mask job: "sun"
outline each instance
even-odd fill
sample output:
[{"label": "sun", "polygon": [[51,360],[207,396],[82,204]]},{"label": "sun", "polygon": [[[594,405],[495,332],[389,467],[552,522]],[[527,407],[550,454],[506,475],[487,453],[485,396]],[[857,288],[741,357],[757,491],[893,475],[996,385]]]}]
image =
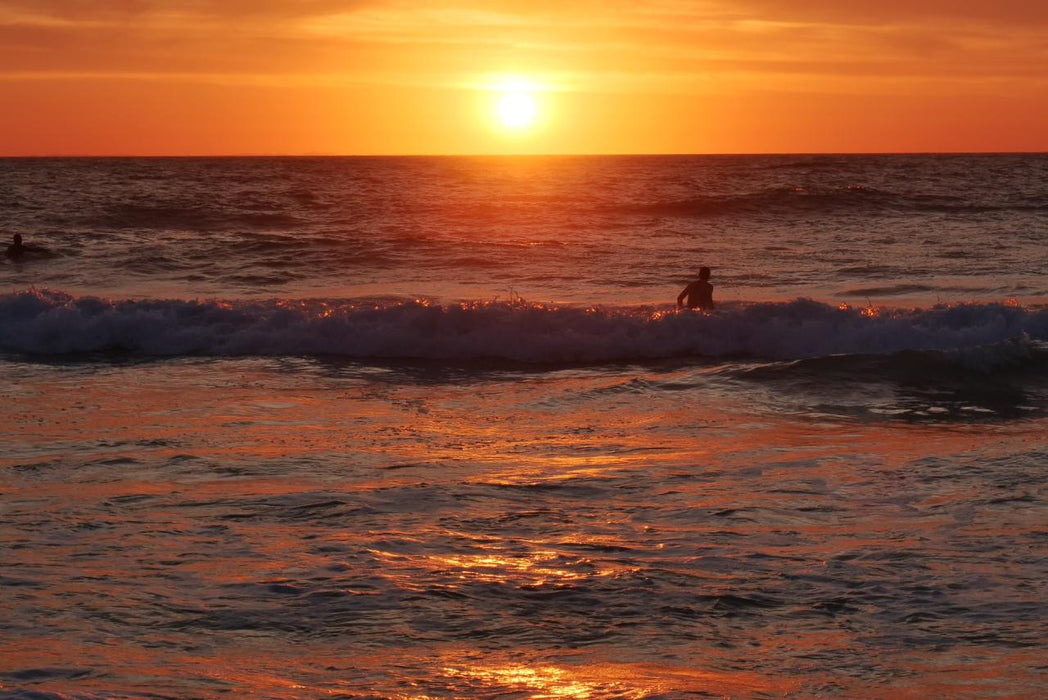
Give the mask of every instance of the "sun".
[{"label": "sun", "polygon": [[534,121],[536,113],[536,105],[534,99],[525,92],[515,91],[504,94],[498,102],[498,116],[502,124],[508,128],[519,129],[529,126]]},{"label": "sun", "polygon": [[489,74],[481,77],[473,86],[482,91],[487,124],[501,132],[502,143],[515,142],[514,148],[525,148],[524,144],[550,125],[550,96],[554,89],[550,81],[532,77],[508,74]]}]

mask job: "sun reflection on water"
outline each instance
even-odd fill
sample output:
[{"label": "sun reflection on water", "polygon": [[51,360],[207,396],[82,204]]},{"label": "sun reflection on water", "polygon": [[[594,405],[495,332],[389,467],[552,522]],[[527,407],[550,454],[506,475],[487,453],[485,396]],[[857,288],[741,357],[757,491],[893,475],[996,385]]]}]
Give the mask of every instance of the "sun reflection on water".
[{"label": "sun reflection on water", "polygon": [[513,583],[536,586],[551,582],[564,583],[584,579],[587,574],[549,564],[558,559],[558,553],[550,551],[538,551],[525,555],[513,556],[489,554],[441,556],[434,556],[429,558],[434,566],[451,569],[459,580],[469,580],[487,583]]},{"label": "sun reflection on water", "polygon": [[620,698],[643,698],[655,689],[642,690],[626,687],[616,682],[583,680],[569,670],[552,666],[535,666],[509,665],[501,667],[484,667],[444,668],[444,674],[451,679],[460,679],[485,688],[500,687],[517,692],[526,692],[531,699],[577,698],[581,699],[613,697]]}]

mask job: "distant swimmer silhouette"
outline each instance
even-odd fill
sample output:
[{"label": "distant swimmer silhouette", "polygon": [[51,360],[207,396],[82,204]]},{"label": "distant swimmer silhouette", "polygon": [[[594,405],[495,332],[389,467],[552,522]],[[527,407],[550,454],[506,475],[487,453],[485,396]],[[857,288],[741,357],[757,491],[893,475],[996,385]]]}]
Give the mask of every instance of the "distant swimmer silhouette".
[{"label": "distant swimmer silhouette", "polygon": [[13,239],[13,243],[9,245],[6,251],[6,256],[13,260],[18,260],[23,259],[28,249],[23,243],[21,234],[14,234]]},{"label": "distant swimmer silhouette", "polygon": [[684,300],[687,296],[687,308],[692,309],[714,309],[714,303],[712,298],[713,286],[708,281],[711,274],[711,269],[705,266],[700,268],[699,279],[687,285],[677,298],[677,307],[684,307]]},{"label": "distant swimmer silhouette", "polygon": [[45,248],[34,245],[24,245],[21,234],[13,234],[13,243],[6,248],[6,257],[14,261],[20,261],[24,260],[31,255],[36,258],[48,258],[55,257],[55,254]]}]

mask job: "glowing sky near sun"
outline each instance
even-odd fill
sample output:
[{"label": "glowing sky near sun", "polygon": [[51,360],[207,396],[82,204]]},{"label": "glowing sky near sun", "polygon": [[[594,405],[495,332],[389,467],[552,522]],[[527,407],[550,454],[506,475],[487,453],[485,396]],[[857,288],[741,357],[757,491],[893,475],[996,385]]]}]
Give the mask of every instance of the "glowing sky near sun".
[{"label": "glowing sky near sun", "polygon": [[[1047,150],[1048,135],[1048,3],[1009,0],[958,2],[947,0],[736,0],[621,2],[331,0],[0,0],[0,155],[65,154],[799,152]],[[532,115],[516,128],[499,113],[502,81],[527,80]]]}]

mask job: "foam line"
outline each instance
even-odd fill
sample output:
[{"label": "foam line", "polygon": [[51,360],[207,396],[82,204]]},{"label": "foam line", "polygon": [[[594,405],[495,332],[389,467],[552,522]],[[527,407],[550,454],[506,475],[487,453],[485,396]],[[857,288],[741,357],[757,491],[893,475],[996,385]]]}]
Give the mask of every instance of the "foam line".
[{"label": "foam line", "polygon": [[956,351],[1023,337],[1033,342],[1048,340],[1048,309],[1026,309],[1010,305],[974,303],[913,310],[883,310],[877,315],[803,299],[785,302],[729,304],[710,314],[629,307],[584,308],[515,302],[476,302],[452,305],[418,303],[359,304],[342,300],[266,301],[113,300],[69,295],[58,291],[31,290],[0,296],[0,351],[38,355],[117,351],[156,356],[336,355],[364,359],[418,358],[457,361],[488,359],[546,363],[633,361],[696,356],[710,357],[741,356],[774,359],[799,359],[841,354],[881,354],[909,350]]}]

